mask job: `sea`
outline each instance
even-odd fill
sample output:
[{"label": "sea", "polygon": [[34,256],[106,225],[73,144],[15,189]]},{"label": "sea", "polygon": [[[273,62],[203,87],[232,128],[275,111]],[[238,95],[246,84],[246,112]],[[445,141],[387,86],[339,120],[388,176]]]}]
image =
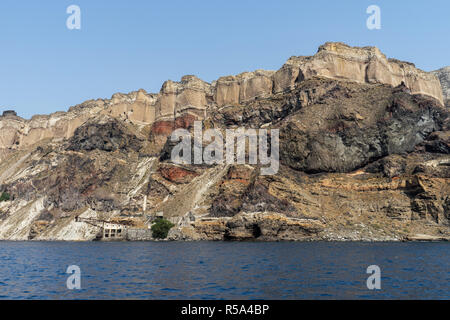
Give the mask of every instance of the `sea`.
[{"label": "sea", "polygon": [[0,299],[193,299],[236,299],[243,300],[266,299],[450,299],[450,242],[232,242],[18,242],[0,241]]}]

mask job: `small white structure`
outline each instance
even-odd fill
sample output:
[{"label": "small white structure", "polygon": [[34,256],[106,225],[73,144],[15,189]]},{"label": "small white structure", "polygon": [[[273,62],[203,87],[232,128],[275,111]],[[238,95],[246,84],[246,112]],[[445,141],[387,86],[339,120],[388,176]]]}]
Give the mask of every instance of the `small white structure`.
[{"label": "small white structure", "polygon": [[122,239],[126,236],[126,233],[125,226],[118,224],[108,223],[104,223],[103,227],[102,228],[102,236],[103,240],[107,240]]}]

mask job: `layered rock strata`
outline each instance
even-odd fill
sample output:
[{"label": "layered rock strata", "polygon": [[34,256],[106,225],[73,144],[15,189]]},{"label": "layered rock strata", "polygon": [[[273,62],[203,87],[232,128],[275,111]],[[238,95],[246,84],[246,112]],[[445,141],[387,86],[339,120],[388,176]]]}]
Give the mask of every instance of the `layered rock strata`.
[{"label": "layered rock strata", "polygon": [[[255,99],[261,99],[292,90],[297,83],[316,77],[348,81],[364,84],[386,84],[395,87],[403,83],[411,94],[423,94],[434,98],[443,105],[443,93],[438,79],[435,75],[418,70],[413,64],[392,59],[387,59],[376,47],[351,47],[341,43],[325,43],[313,57],[291,57],[277,72],[260,70],[242,73],[236,76],[222,77],[210,84],[193,76],[184,76],[180,82],[166,81],[158,94],[151,94],[141,90],[127,94],[114,94],[111,99],[90,100],[71,108],[66,112],[59,112],[46,116],[35,116],[29,121],[16,116],[14,112],[6,112],[0,119],[0,159],[13,150],[27,147],[46,139],[66,139],[72,136],[77,128],[94,115],[103,114],[143,125],[152,125],[155,135],[164,135],[178,126],[182,127],[196,119],[204,119],[207,113],[225,106],[243,105]],[[443,71],[436,74],[443,79],[448,79]],[[445,94],[448,95],[448,87],[445,87]],[[174,122],[180,117],[179,123]]]},{"label": "layered rock strata", "polygon": [[[159,94],[149,94],[142,90],[126,94],[116,94],[109,100],[92,100],[60,113],[23,120],[11,111],[5,111],[0,119],[1,160],[0,165],[0,239],[17,240],[94,240],[99,228],[91,221],[106,221],[136,230],[147,230],[150,219],[161,213],[176,225],[168,234],[171,240],[246,240],[267,241],[290,240],[422,240],[450,239],[450,157],[449,110],[443,104],[438,77],[416,69],[412,64],[387,59],[375,48],[352,48],[340,43],[326,43],[314,57],[292,57],[279,71],[257,71],[221,78],[209,84],[193,76],[184,76],[180,82],[166,81]],[[260,176],[261,164],[176,164],[171,161],[171,151],[176,144],[168,139],[174,128],[182,127],[192,132],[194,120],[202,120],[204,128],[215,128],[222,131],[235,127],[278,129],[280,141],[280,167],[276,175]],[[447,78],[439,73],[439,78],[445,91]]]}]

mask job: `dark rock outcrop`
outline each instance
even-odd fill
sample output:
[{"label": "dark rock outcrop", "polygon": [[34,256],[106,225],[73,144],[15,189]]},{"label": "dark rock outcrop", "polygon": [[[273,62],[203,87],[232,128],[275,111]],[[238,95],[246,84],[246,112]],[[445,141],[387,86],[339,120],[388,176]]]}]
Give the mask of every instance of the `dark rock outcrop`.
[{"label": "dark rock outcrop", "polygon": [[15,118],[17,115],[17,113],[13,110],[5,110],[4,112],[3,110],[2,117],[14,116]]},{"label": "dark rock outcrop", "polygon": [[442,129],[443,120],[448,116],[448,112],[429,98],[410,95],[385,86],[357,87],[347,84],[337,86],[332,97],[322,99],[319,103],[303,108],[289,116],[280,126],[280,160],[293,168],[311,173],[322,172],[350,172],[384,156],[413,151],[417,145],[423,142],[431,132]]},{"label": "dark rock outcrop", "polygon": [[135,151],[139,151],[143,144],[142,140],[138,138],[127,128],[125,124],[114,118],[106,117],[102,117],[99,119],[95,118],[90,120],[76,130],[73,136],[69,141],[69,145],[66,150],[78,151],[82,150],[86,151],[99,150],[111,152],[117,150],[126,151],[130,150]]}]

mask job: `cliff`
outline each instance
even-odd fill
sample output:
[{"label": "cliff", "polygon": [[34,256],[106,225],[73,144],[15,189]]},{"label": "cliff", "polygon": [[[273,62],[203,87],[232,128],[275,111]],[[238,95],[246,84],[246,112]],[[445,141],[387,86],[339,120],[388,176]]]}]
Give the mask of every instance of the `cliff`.
[{"label": "cliff", "polygon": [[[410,63],[387,58],[375,47],[354,48],[341,43],[325,43],[313,57],[292,57],[277,71],[258,70],[220,78],[210,84],[190,74],[179,81],[166,81],[157,95],[143,90],[85,102],[68,110],[26,120],[6,111],[0,119],[0,192],[10,195],[10,200],[0,202],[0,239],[27,240],[93,240],[99,228],[85,221],[97,220],[123,224],[136,229],[145,228],[149,218],[161,212],[176,225],[170,232],[169,239],[181,240],[398,240],[418,238],[417,234],[441,238],[450,238],[450,155],[449,113],[443,102],[448,93],[448,72],[425,73]],[[195,120],[201,120],[205,129],[215,128],[221,131],[235,127],[279,129],[279,171],[274,175],[260,176],[260,164],[219,164],[179,165],[169,159],[174,144],[168,138],[175,128],[184,128],[192,133]]]},{"label": "cliff", "polygon": [[446,106],[450,104],[450,66],[448,66],[432,72],[440,81],[443,92],[443,97],[446,102]]},{"label": "cliff", "polygon": [[[222,77],[210,84],[201,80],[194,76],[184,76],[180,82],[166,81],[158,94],[150,94],[142,90],[125,94],[114,94],[111,99],[100,99],[88,101],[71,108],[66,112],[59,112],[46,116],[35,116],[29,121],[8,113],[0,118],[0,159],[10,151],[29,146],[45,139],[68,139],[79,126],[94,115],[103,114],[142,125],[153,124],[156,132],[170,130],[173,121],[180,116],[190,116],[204,118],[205,110],[219,108],[228,105],[240,105],[257,98],[266,98],[274,94],[285,92],[293,89],[297,83],[314,78],[323,78],[349,81],[357,83],[386,84],[396,87],[403,82],[412,94],[423,94],[434,98],[443,105],[442,91],[438,78],[434,75],[415,68],[413,64],[392,59],[387,59],[376,47],[351,47],[341,43],[326,43],[320,47],[316,55],[309,57],[292,57],[277,72],[260,70],[242,73],[236,76]],[[446,79],[443,72],[437,74]]]}]

